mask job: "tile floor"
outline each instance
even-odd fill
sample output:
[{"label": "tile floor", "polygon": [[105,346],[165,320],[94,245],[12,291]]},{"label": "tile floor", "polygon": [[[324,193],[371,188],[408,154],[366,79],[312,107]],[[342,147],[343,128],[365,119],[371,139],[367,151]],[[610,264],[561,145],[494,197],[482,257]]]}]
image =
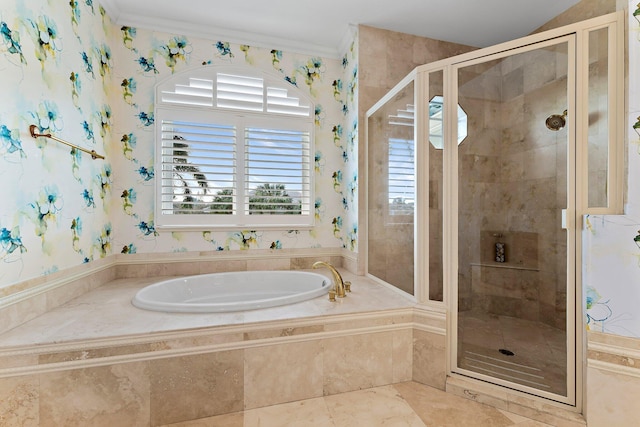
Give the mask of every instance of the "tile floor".
[{"label": "tile floor", "polygon": [[282,404],[170,425],[173,427],[344,427],[411,426],[472,427],[504,427],[508,426],[529,427],[541,427],[549,425],[470,400],[427,386],[414,382],[402,383]]}]

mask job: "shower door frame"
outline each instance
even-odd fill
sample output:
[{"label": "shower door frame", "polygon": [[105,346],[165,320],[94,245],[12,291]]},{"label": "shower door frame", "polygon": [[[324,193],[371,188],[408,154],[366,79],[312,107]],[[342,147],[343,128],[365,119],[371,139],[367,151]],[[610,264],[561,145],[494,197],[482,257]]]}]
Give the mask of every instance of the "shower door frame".
[{"label": "shower door frame", "polygon": [[[366,113],[367,118],[410,81],[415,80],[414,91],[416,114],[415,141],[416,193],[415,210],[414,296],[409,297],[423,309],[447,315],[446,376],[451,377],[463,377],[479,385],[494,387],[496,391],[521,396],[581,413],[585,394],[584,376],[586,371],[586,310],[582,286],[582,222],[585,215],[621,214],[623,210],[625,118],[624,87],[624,53],[625,15],[623,10],[540,33],[416,67]],[[570,384],[566,397],[542,392],[537,389],[524,390],[513,383],[497,381],[493,377],[479,378],[456,372],[457,344],[458,199],[457,128],[457,101],[457,82],[452,82],[453,70],[473,61],[484,62],[488,56],[502,54],[507,57],[520,47],[537,44],[532,50],[546,45],[557,44],[560,38],[566,38],[573,47],[573,81],[568,84],[568,130],[567,187],[572,191],[567,193],[567,240],[573,243],[567,247],[567,255],[572,261],[567,264],[567,281],[572,283],[567,301],[571,308],[566,315],[567,334],[571,333],[574,337],[567,349],[574,368],[567,372]],[[589,60],[588,41],[589,32],[608,28],[608,111],[609,115],[608,144],[607,206],[589,207],[588,200],[589,75],[588,70]],[[423,261],[429,259],[429,190],[428,179],[429,157],[429,131],[425,113],[429,112],[429,73],[443,71],[444,118],[443,137],[445,145],[443,155],[443,214],[442,257],[444,291],[442,301],[429,299],[429,264]],[[369,274],[367,267],[368,247],[368,224],[365,216],[362,230],[365,275],[393,289],[394,287]],[[366,173],[361,176],[367,201],[368,184]],[[365,124],[365,139],[370,138]],[[364,150],[366,158],[368,142]]]},{"label": "shower door frame", "polygon": [[[449,208],[450,227],[452,232],[451,247],[451,301],[452,310],[450,336],[450,353],[451,372],[460,374],[574,406],[576,402],[576,333],[577,283],[576,272],[577,268],[576,249],[578,242],[576,206],[577,193],[576,188],[576,77],[577,69],[576,46],[576,34],[569,35],[532,43],[521,44],[508,50],[452,64],[450,71],[449,99],[453,101],[447,107],[455,106],[458,101],[458,70],[495,60],[503,60],[512,56],[532,52],[537,50],[567,44],[567,76],[566,91],[568,115],[566,121],[567,134],[566,139],[567,160],[566,169],[567,179],[566,198],[566,242],[567,246],[566,259],[566,312],[565,316],[566,374],[567,396],[564,396],[463,368],[458,366],[458,217],[459,213],[458,184],[458,149],[449,143],[449,176],[453,178],[450,195]],[[456,129],[451,129],[455,136]]]},{"label": "shower door frame", "polygon": [[[428,300],[429,293],[428,266],[419,260],[429,258],[429,244],[428,227],[416,231],[416,256],[415,269],[416,295],[420,303],[437,309],[442,306],[447,312],[447,376],[456,376],[491,384],[501,389],[579,412],[583,411],[586,344],[585,311],[582,283],[582,217],[589,214],[619,214],[623,212],[624,134],[624,13],[619,11],[501,44],[420,66],[415,69],[416,112],[429,112],[429,73],[443,71],[445,108],[443,168],[444,213],[443,218],[443,254],[444,297],[441,304]],[[495,58],[525,51],[558,44],[561,40],[567,40],[570,71],[567,84],[567,107],[569,111],[567,122],[567,200],[566,217],[567,239],[567,304],[566,321],[567,343],[567,396],[550,393],[487,376],[483,377],[457,369],[458,215],[457,103],[457,69],[474,62],[483,63],[491,56]],[[607,207],[592,207],[588,206],[588,158],[589,112],[588,37],[590,32],[608,27],[608,63],[608,111],[610,115]],[[429,166],[428,151],[419,147],[429,144],[425,119],[417,121],[416,138],[417,171],[423,170]],[[418,175],[416,223],[428,225],[428,188]]]}]

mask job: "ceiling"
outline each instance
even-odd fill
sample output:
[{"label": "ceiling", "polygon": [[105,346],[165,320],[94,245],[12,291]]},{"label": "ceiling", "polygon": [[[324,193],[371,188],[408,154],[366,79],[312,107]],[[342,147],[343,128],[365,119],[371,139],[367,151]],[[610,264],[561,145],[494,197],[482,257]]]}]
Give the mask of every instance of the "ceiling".
[{"label": "ceiling", "polygon": [[117,24],[264,47],[330,56],[339,57],[354,25],[365,25],[478,47],[485,47],[527,35],[557,15],[580,1],[578,0],[320,0],[234,0],[229,1],[209,0],[100,0],[103,6],[113,21]]}]

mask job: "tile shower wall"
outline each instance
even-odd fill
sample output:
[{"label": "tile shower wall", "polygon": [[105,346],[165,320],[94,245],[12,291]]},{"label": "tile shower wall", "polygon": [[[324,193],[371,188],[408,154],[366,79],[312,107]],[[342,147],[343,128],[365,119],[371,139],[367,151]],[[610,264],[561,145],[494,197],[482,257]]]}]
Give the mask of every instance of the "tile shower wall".
[{"label": "tile shower wall", "polygon": [[[559,216],[560,209],[566,207],[566,168],[555,166],[566,164],[566,129],[551,133],[544,124],[549,112],[563,111],[565,102],[554,95],[566,93],[566,56],[545,50],[526,54],[526,65],[518,54],[477,68],[470,67],[460,70],[461,105],[468,114],[469,135],[459,149],[459,186],[460,214],[459,285],[460,308],[545,322],[562,329],[565,321],[565,269],[557,267],[556,257],[562,260],[566,259],[566,246]],[[507,262],[495,263],[495,242],[505,243]],[[497,88],[490,93],[502,94],[500,99],[487,99],[478,82],[484,87]]]},{"label": "tile shower wall", "polygon": [[[348,112],[356,108],[357,66],[353,47],[339,60],[126,27],[115,26],[96,1],[61,3],[37,0],[9,0],[2,8],[0,51],[1,87],[4,101],[0,106],[0,175],[2,179],[0,213],[0,288],[118,254],[312,248],[341,248],[357,252],[357,121]],[[276,75],[310,94],[316,104],[315,201],[316,226],[310,230],[267,231],[258,229],[229,232],[168,232],[156,229],[153,216],[154,186],[153,92],[155,84],[177,72],[207,64],[218,64],[254,67]],[[32,139],[27,132],[30,124],[64,139],[106,155],[106,160],[93,160],[51,140]]]}]

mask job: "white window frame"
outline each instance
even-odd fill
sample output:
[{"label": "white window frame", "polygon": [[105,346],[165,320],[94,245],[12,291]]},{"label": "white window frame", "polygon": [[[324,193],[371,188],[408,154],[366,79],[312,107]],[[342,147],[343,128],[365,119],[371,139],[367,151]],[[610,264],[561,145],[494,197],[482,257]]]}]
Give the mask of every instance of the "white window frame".
[{"label": "white window frame", "polygon": [[[314,227],[314,104],[304,93],[278,76],[272,76],[267,73],[257,73],[252,69],[234,67],[206,66],[173,76],[156,86],[155,119],[155,166],[156,170],[155,227],[162,229],[243,229],[255,227],[263,228],[298,229]],[[235,178],[232,214],[207,213],[191,214],[174,214],[171,205],[176,201],[163,200],[163,192],[170,188],[175,177],[169,176],[165,163],[163,172],[163,158],[167,160],[166,143],[172,132],[167,130],[167,122],[187,122],[191,125],[204,124],[229,125],[235,127]],[[245,130],[251,128],[266,130],[290,131],[299,139],[293,144],[300,148],[292,151],[294,160],[299,154],[304,160],[302,166],[291,171],[296,177],[298,187],[286,188],[288,194],[301,201],[301,214],[249,214],[249,196],[251,192],[248,175],[250,153],[248,151]],[[220,74],[246,77],[250,84],[252,79],[264,81],[263,87],[249,88],[253,93],[247,95],[248,102],[229,100],[216,83],[216,78]],[[281,149],[269,155],[272,161],[277,158],[287,159],[282,153],[285,137],[276,142]],[[285,163],[280,169],[275,162],[277,178],[288,180]],[[217,103],[218,95],[225,105],[218,107]],[[165,154],[163,155],[163,133],[165,138]]]}]

